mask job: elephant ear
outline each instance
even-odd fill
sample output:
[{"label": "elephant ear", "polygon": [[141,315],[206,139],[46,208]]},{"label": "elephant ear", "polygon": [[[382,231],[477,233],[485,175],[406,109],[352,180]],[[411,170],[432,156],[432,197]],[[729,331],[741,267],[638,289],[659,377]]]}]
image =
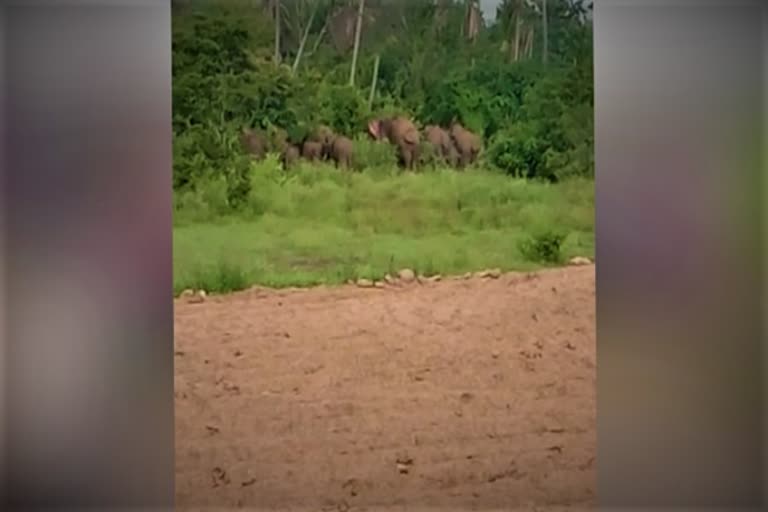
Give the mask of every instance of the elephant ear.
[{"label": "elephant ear", "polygon": [[381,120],[373,120],[368,123],[368,130],[371,136],[377,139],[381,139]]},{"label": "elephant ear", "polygon": [[419,135],[419,131],[414,127],[414,128],[406,130],[403,138],[406,143],[413,144],[418,144],[420,139]]}]

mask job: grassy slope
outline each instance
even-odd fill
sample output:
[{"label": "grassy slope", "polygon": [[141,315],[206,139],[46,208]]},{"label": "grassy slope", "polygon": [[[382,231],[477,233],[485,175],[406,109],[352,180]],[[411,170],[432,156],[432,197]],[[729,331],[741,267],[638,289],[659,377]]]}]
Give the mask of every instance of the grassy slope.
[{"label": "grassy slope", "polygon": [[195,194],[177,195],[174,236],[174,287],[177,292],[186,288],[201,288],[211,291],[227,291],[257,284],[276,287],[339,283],[358,277],[376,278],[406,266],[427,274],[452,274],[493,267],[511,270],[536,269],[542,265],[526,260],[520,252],[520,241],[542,230],[556,229],[568,234],[563,246],[563,256],[594,254],[594,182],[580,179],[556,185],[527,182],[484,171],[455,172],[451,170],[402,175],[385,169],[345,174],[329,168],[301,168],[287,176],[277,171],[273,161],[254,165],[251,196],[244,212],[235,217],[225,215],[224,190],[222,183],[211,183]]}]

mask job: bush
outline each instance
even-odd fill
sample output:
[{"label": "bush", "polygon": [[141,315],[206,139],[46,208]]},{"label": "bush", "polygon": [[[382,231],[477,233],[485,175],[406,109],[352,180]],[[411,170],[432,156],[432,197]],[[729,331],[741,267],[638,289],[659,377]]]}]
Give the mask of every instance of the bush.
[{"label": "bush", "polygon": [[565,239],[565,235],[560,232],[552,230],[546,230],[521,241],[519,245],[520,253],[528,260],[534,262],[556,264],[562,261],[561,247]]},{"label": "bush", "polygon": [[195,187],[176,192],[173,196],[174,216],[174,224],[182,224],[192,222],[206,222],[227,215],[231,210],[228,199],[228,186],[226,180],[222,175],[197,182]]},{"label": "bush", "polygon": [[367,168],[391,168],[397,166],[397,157],[395,148],[391,144],[374,141],[365,135],[359,135],[354,140],[354,165],[356,169],[361,170]]},{"label": "bush", "polygon": [[366,125],[366,121],[369,114],[365,100],[357,89],[344,85],[326,85],[319,90],[320,100],[319,99],[320,109],[319,121],[331,127],[336,133],[343,134],[350,137],[354,137],[361,132]]}]

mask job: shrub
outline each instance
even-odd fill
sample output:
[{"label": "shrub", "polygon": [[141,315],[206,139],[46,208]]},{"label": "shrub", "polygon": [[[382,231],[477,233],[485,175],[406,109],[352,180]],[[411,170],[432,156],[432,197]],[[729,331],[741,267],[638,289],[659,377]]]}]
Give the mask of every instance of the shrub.
[{"label": "shrub", "polygon": [[528,260],[534,262],[556,264],[562,261],[561,247],[565,239],[565,234],[554,230],[544,230],[520,242],[519,247],[520,253]]},{"label": "shrub", "polygon": [[358,89],[345,85],[332,85],[326,84],[319,91],[320,96],[319,105],[320,110],[319,121],[331,127],[336,133],[343,134],[350,137],[354,137],[361,132],[365,125],[369,114],[366,103]]},{"label": "shrub", "polygon": [[367,168],[389,168],[397,166],[396,150],[394,146],[385,142],[377,142],[364,135],[358,135],[354,140],[354,167],[360,170]]}]

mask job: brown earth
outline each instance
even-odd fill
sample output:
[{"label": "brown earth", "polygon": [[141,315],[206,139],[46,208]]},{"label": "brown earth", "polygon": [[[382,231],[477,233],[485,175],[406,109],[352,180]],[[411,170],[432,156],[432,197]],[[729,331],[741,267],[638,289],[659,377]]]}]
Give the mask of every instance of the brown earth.
[{"label": "brown earth", "polygon": [[586,508],[595,504],[596,484],[595,461],[595,292],[594,265],[523,274],[506,274],[496,279],[454,279],[380,289],[351,286],[280,291],[255,289],[227,296],[211,297],[196,305],[177,299],[175,315],[176,457],[176,495],[179,508],[235,507],[322,510],[358,510],[410,506],[445,508]]}]

